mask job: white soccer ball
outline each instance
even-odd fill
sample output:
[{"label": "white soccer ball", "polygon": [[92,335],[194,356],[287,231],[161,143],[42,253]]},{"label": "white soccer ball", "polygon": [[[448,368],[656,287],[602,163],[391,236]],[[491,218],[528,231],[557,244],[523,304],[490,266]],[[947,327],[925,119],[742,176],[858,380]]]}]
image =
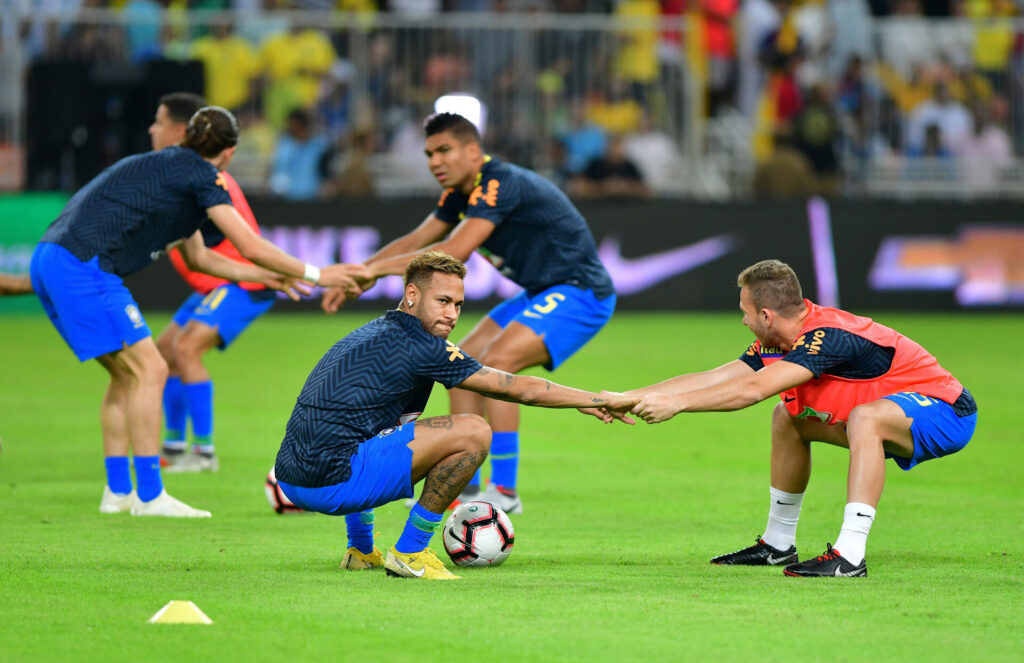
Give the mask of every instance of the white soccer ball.
[{"label": "white soccer ball", "polygon": [[307,513],[306,511],[294,504],[284,493],[281,489],[277,481],[273,466],[265,479],[265,494],[270,505],[277,514]]},{"label": "white soccer ball", "polygon": [[498,566],[511,554],[515,539],[514,530],[510,519],[502,509],[487,502],[474,501],[461,504],[452,512],[443,527],[443,542],[448,555],[455,564],[461,566]]}]

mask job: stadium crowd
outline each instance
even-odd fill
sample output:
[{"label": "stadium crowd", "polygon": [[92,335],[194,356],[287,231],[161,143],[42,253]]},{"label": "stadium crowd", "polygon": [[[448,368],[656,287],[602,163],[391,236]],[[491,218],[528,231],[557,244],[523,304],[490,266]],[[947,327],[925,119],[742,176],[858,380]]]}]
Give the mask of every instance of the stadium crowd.
[{"label": "stadium crowd", "polygon": [[[63,57],[135,64],[158,58],[202,61],[207,99],[238,114],[243,130],[236,171],[245,186],[291,199],[397,193],[403,188],[382,186],[379,178],[430,185],[429,175],[420,167],[419,122],[440,94],[465,90],[487,104],[487,149],[546,174],[576,196],[640,196],[678,193],[685,159],[716,149],[706,138],[713,133],[732,145],[754,191],[762,194],[861,193],[880,171],[901,181],[959,181],[968,194],[997,194],[1023,146],[1024,29],[1014,19],[1023,6],[1010,0],[302,0],[14,0],[5,4],[5,19],[0,52],[7,65]],[[501,14],[549,13],[566,14],[565,28],[505,29]],[[487,20],[484,29],[443,28],[445,12],[476,13]],[[120,22],[76,21],[76,11],[112,7]],[[597,14],[612,15],[612,29],[586,30],[570,20]],[[382,16],[416,18],[427,28],[380,22]],[[340,22],[325,30],[310,11],[331,12]]]}]

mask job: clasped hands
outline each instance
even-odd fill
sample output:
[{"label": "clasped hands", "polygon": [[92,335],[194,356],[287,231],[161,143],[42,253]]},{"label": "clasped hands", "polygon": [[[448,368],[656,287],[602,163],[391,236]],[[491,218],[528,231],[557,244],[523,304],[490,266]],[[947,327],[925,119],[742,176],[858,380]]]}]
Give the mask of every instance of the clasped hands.
[{"label": "clasped hands", "polygon": [[321,304],[322,309],[327,313],[335,314],[347,299],[356,299],[374,285],[377,279],[371,272],[369,267],[364,264],[358,264],[339,263],[321,269],[320,285],[325,288]]},{"label": "clasped hands", "polygon": [[581,413],[596,417],[606,423],[610,423],[616,419],[628,424],[634,424],[635,420],[628,414],[633,414],[639,417],[649,424],[658,423],[669,419],[679,412],[673,397],[664,394],[656,393],[641,394],[634,392],[627,392],[623,393],[602,391],[601,395],[609,402],[586,408],[578,408]]}]

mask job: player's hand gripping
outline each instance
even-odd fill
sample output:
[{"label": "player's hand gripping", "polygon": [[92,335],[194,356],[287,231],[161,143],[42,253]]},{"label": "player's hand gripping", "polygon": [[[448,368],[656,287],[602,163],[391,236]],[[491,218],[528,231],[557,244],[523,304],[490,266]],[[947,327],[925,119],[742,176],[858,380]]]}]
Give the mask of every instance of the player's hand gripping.
[{"label": "player's hand gripping", "polygon": [[594,407],[578,408],[581,413],[596,417],[605,423],[611,423],[617,419],[629,425],[635,424],[635,420],[627,415],[630,410],[639,400],[638,396],[605,390],[601,392],[601,397],[607,401]]},{"label": "player's hand gripping", "polygon": [[[331,287],[324,290],[321,306],[326,313],[332,314],[337,312],[347,299],[355,299],[374,285],[377,278],[371,275],[368,266],[360,264],[337,265],[350,268],[348,275],[354,280],[354,287]],[[321,284],[323,284],[323,277],[321,273]]]},{"label": "player's hand gripping", "polygon": [[287,276],[267,270],[267,274],[260,281],[261,284],[278,291],[282,292],[294,301],[299,301],[302,296],[311,294],[311,287],[307,282],[295,277]]},{"label": "player's hand gripping", "polygon": [[320,271],[319,285],[327,288],[335,286],[343,288],[346,293],[357,296],[363,292],[361,284],[367,282],[372,278],[367,267],[362,264],[353,264],[339,263],[323,267]]},{"label": "player's hand gripping", "polygon": [[637,415],[649,424],[657,423],[665,421],[678,414],[680,408],[676,405],[674,397],[658,393],[648,393],[642,397],[638,403],[631,409],[632,413]]}]

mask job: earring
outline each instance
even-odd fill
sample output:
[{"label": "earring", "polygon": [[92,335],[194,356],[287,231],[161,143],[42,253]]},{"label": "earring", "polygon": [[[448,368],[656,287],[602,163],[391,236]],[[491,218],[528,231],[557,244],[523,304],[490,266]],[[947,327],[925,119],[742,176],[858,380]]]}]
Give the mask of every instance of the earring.
[{"label": "earring", "polygon": [[413,301],[411,299],[407,300],[407,306],[411,306],[413,305]]}]

